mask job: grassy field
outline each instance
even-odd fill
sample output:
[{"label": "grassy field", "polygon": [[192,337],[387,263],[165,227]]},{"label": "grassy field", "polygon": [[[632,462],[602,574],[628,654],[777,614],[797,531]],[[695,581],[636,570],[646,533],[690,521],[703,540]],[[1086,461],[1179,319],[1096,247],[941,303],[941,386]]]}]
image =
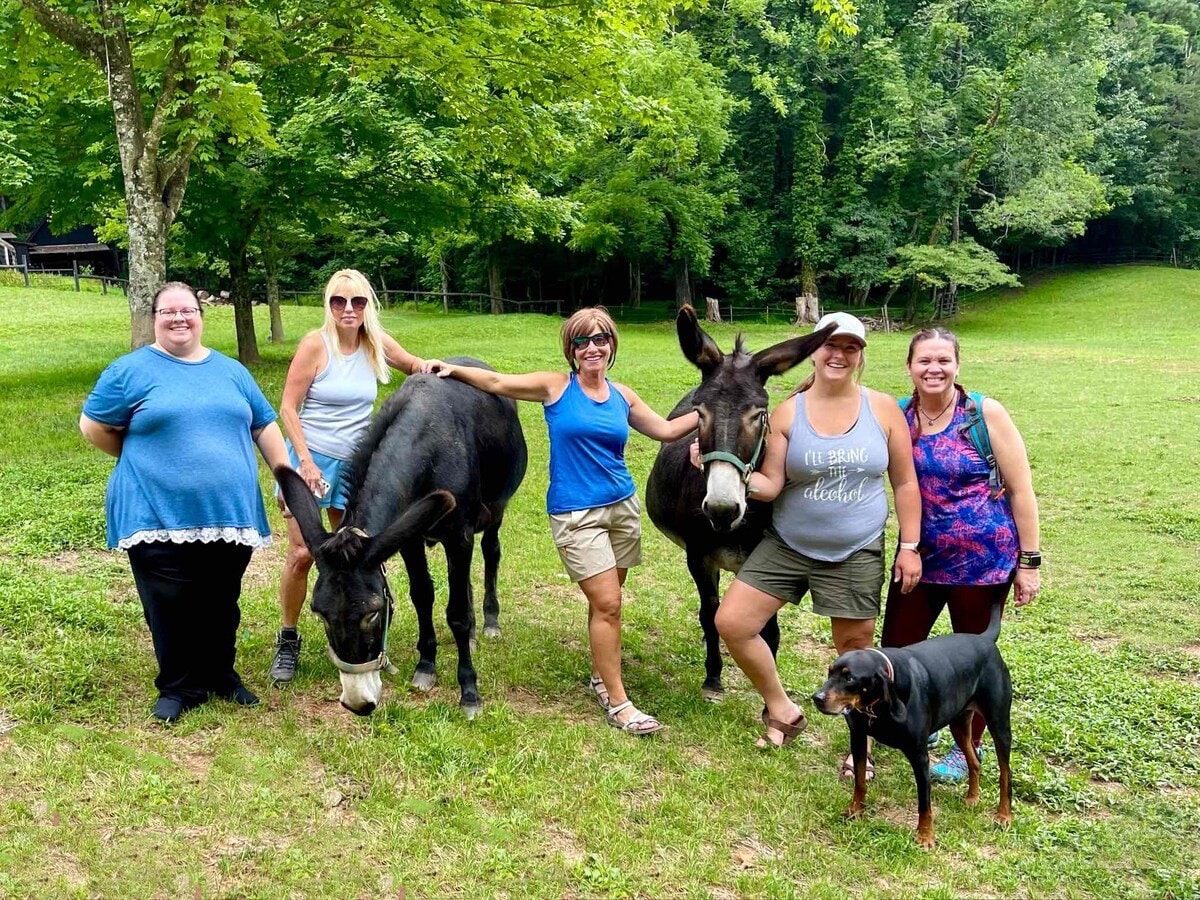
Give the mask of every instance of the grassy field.
[{"label": "grassy field", "polygon": [[[882,748],[865,821],[843,821],[850,790],[835,777],[847,740],[843,722],[813,715],[810,730],[784,753],[754,750],[759,702],[731,662],[723,706],[701,701],[702,659],[694,595],[679,551],[647,527],[646,563],[630,576],[626,622],[627,681],[633,698],[671,727],[663,739],[637,741],[606,727],[588,692],[583,603],[561,572],[544,517],[546,438],[539,408],[522,405],[532,465],[505,527],[501,590],[503,638],[482,642],[476,660],[486,709],[470,724],[457,709],[453,644],[441,623],[440,687],[430,698],[409,692],[416,628],[398,565],[392,572],[400,603],[390,642],[404,675],[387,683],[384,706],[368,720],[343,712],[317,620],[305,614],[302,674],[283,691],[268,686],[283,543],[256,555],[245,583],[238,667],[265,702],[251,711],[214,701],[167,730],[151,723],[153,656],[125,559],[103,550],[103,493],[111,462],[77,435],[77,412],[102,367],[127,348],[127,311],[122,297],[0,286],[0,895],[93,897],[862,896],[1198,897],[1200,887],[1200,273],[1136,267],[1065,274],[974,302],[956,325],[964,344],[964,383],[1002,400],[1027,438],[1043,514],[1044,592],[1031,608],[1008,616],[1000,643],[1014,675],[1016,825],[1004,833],[991,824],[997,789],[993,758],[986,759],[982,806],[965,806],[962,787],[934,786],[937,851],[915,847],[915,787],[902,755]],[[385,324],[418,355],[474,354],[505,370],[558,367],[556,320],[537,316],[474,317],[388,312]],[[616,375],[664,413],[696,379],[667,324],[624,327]],[[785,613],[781,668],[787,686],[805,696],[819,685],[831,656],[827,623],[806,611]],[[319,309],[285,309],[290,344],[263,347],[265,361],[254,374],[276,402],[296,337],[318,323]],[[872,336],[866,383],[889,392],[904,390],[905,335]],[[206,343],[233,353],[232,313],[216,308],[207,316]],[[656,447],[635,436],[628,461],[642,486]],[[789,335],[783,326],[748,326],[755,349]],[[734,331],[718,326],[712,333],[728,349]],[[796,379],[776,379],[777,400]]]}]

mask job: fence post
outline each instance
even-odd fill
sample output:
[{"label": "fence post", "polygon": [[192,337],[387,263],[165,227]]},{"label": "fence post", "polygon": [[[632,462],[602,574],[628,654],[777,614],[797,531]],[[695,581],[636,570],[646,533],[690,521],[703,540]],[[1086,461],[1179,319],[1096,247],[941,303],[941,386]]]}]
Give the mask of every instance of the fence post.
[{"label": "fence post", "polygon": [[107,277],[101,276],[100,280],[102,288],[102,295],[107,295]]},{"label": "fence post", "polygon": [[23,274],[25,287],[28,288],[30,287],[29,267],[27,257],[23,264]]},{"label": "fence post", "polygon": [[78,267],[78,261],[75,259],[72,260],[72,269],[75,288],[75,292],[80,292],[80,285]]}]

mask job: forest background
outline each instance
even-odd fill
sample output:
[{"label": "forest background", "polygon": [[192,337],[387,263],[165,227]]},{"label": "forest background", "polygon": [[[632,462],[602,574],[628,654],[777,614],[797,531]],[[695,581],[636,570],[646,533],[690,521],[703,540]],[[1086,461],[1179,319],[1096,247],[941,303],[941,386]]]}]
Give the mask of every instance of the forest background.
[{"label": "forest background", "polygon": [[[258,359],[249,301],[278,298],[288,288],[312,290],[343,265],[363,269],[382,287],[486,293],[494,310],[597,303],[630,309],[646,298],[691,303],[707,296],[750,308],[806,295],[858,309],[895,302],[901,315],[953,313],[959,291],[1014,283],[1021,267],[1077,256],[1159,255],[1183,264],[1200,256],[1200,81],[1194,49],[1200,6],[1187,0],[805,0],[615,0],[442,0],[407,2],[152,0],[2,0],[0,10],[0,187],[10,228],[50,214],[56,231],[87,222],[129,250],[132,343],[149,338],[149,294],[168,275],[233,292],[242,360]],[[284,338],[276,313],[272,339]]]}]

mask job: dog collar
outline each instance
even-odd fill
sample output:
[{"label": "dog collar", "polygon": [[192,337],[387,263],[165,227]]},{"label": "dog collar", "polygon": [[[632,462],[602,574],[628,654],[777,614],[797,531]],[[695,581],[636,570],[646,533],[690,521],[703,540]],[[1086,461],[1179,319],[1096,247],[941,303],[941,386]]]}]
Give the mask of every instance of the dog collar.
[{"label": "dog collar", "polygon": [[866,648],[866,649],[877,654],[883,658],[886,664],[886,676],[889,681],[894,681],[894,670],[892,662],[880,649],[872,647]]}]

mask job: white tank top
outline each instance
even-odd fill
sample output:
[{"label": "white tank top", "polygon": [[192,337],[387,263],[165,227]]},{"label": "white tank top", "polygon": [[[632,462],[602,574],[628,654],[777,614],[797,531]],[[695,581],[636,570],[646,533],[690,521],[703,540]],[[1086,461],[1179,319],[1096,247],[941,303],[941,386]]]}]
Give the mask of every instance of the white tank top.
[{"label": "white tank top", "polygon": [[308,450],[341,460],[349,459],[356,444],[368,428],[378,390],[378,381],[361,344],[353,354],[343,356],[336,347],[331,347],[325,333],[320,333],[327,352],[327,364],[315,378],[307,393],[299,413],[304,437]]}]

